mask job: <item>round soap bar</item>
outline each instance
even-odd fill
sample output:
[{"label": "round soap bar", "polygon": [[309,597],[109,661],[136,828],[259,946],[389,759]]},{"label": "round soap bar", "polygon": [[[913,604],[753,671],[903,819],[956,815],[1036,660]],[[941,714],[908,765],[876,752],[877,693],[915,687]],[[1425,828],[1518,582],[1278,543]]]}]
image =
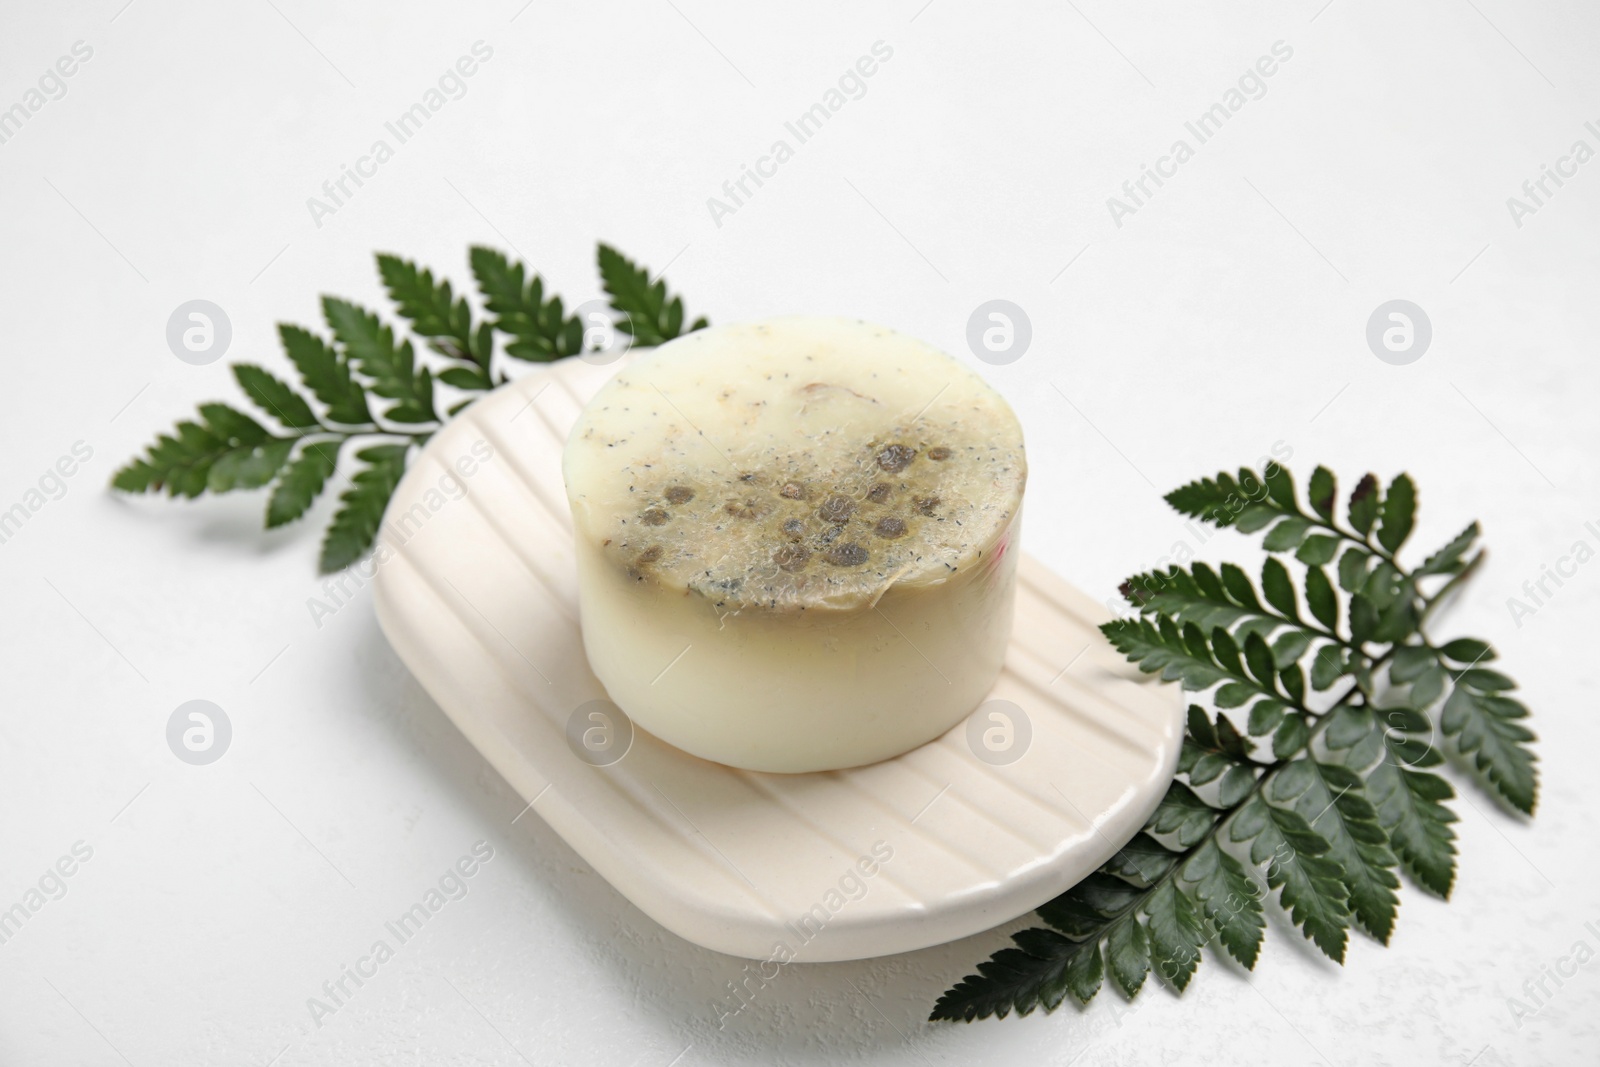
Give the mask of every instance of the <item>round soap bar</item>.
[{"label": "round soap bar", "polygon": [[564,477],[573,514],[583,636],[591,667],[614,701],[643,729],[697,756],[750,770],[799,772],[853,767],[898,755],[943,733],[978,706],[1000,672],[1011,629],[1017,530],[1026,472],[1021,428],[1005,400],[956,360],[921,342],[871,324],[835,318],[788,318],[702,329],[642,355],[603,386],[580,415],[565,446]]}]

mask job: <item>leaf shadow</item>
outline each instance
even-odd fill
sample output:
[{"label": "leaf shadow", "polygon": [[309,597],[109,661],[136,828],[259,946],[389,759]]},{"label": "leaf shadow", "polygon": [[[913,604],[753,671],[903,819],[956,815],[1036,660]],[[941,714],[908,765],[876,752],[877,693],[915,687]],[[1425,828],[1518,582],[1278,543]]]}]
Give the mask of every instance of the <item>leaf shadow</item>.
[{"label": "leaf shadow", "polygon": [[[320,539],[321,531],[334,509],[333,494],[325,492],[298,521],[273,529],[265,528],[264,515],[269,493],[265,491],[239,492],[190,500],[165,496],[144,498],[107,490],[107,494],[126,515],[142,521],[160,519],[194,547],[200,549],[224,545],[233,547],[259,559],[271,558],[283,552],[297,550],[302,538]],[[174,509],[182,518],[182,522],[172,523]]]}]

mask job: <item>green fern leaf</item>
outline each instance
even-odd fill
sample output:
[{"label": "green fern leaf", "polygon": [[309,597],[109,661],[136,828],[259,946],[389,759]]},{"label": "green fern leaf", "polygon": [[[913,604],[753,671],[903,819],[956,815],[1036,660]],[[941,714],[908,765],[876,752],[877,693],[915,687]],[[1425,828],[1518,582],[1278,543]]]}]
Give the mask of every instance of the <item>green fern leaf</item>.
[{"label": "green fern leaf", "polygon": [[343,569],[364,556],[373,546],[386,507],[405,470],[408,446],[403,444],[371,446],[357,453],[357,457],[368,465],[353,477],[351,487],[340,497],[341,505],[325,535],[320,563],[322,573],[331,573]]},{"label": "green fern leaf", "polygon": [[431,372],[425,367],[418,368],[410,341],[397,342],[392,330],[374,314],[350,302],[331,297],[323,297],[325,319],[354,367],[372,382],[371,391],[376,395],[397,401],[381,414],[390,421],[411,424],[438,421],[434,408]]},{"label": "green fern leaf", "polygon": [[1502,695],[1504,676],[1479,669],[1450,672],[1457,682],[1442,708],[1440,723],[1444,736],[1453,740],[1478,776],[1510,805],[1530,816],[1536,807],[1538,786],[1535,756],[1528,746],[1535,736],[1518,721],[1528,716],[1528,709],[1517,700]]},{"label": "green fern leaf", "polygon": [[1270,804],[1258,792],[1238,810],[1230,826],[1230,839],[1238,843],[1249,842],[1251,862],[1265,865],[1269,887],[1280,890],[1281,905],[1290,912],[1291,920],[1329,957],[1342,964],[1346,946],[1349,915],[1341,869],[1337,863],[1327,858],[1328,844],[1296,811]]},{"label": "green fern leaf", "polygon": [[342,441],[335,439],[308,443],[296,459],[284,468],[269,499],[265,524],[269,529],[288,524],[300,518],[320,494],[335,470]]},{"label": "green fern leaf", "polygon": [[315,414],[307,401],[287,384],[262,368],[247,364],[237,364],[233,368],[236,381],[255,405],[288,429],[302,429],[314,427],[318,424]]},{"label": "green fern leaf", "polygon": [[354,378],[347,360],[319,337],[300,327],[289,324],[280,324],[279,332],[286,354],[299,373],[304,384],[325,407],[330,421],[349,426],[367,425],[373,422],[364,391]]},{"label": "green fern leaf", "polygon": [[1225,951],[1247,969],[1253,969],[1265,933],[1265,921],[1260,889],[1236,859],[1221,849],[1211,836],[1184,861],[1180,874],[1185,890],[1199,905],[1201,911],[1216,931]]},{"label": "green fern leaf", "polygon": [[1189,896],[1169,880],[1152,889],[1144,905],[1152,964],[1158,975],[1180,992],[1184,990],[1198,967],[1201,948],[1208,937],[1202,910]]},{"label": "green fern leaf", "polygon": [[465,298],[455,296],[450,281],[443,279],[436,281],[431,271],[392,254],[380,254],[376,257],[382,282],[402,317],[409,321],[417,334],[426,339],[434,350],[450,357],[475,362],[485,374],[489,369],[489,356],[483,350],[473,326],[471,309]]},{"label": "green fern leaf", "polygon": [[683,331],[684,311],[681,297],[673,296],[669,299],[664,281],[651,282],[648,271],[635,264],[613,248],[603,243],[598,246],[598,264],[604,287],[611,299],[611,305],[622,317],[617,329],[633,336],[637,345],[657,346],[677,337],[684,332],[692,332],[707,326],[707,320],[701,317]]},{"label": "green fern leaf", "polygon": [[1398,902],[1395,892],[1400,884],[1393,872],[1398,862],[1379,823],[1377,813],[1366,796],[1361,776],[1340,765],[1303,757],[1290,762],[1274,776],[1271,792],[1273,802],[1292,806],[1330,846],[1326,856],[1342,869],[1349,909],[1358,922],[1377,940],[1386,944],[1393,929]]},{"label": "green fern leaf", "polygon": [[542,279],[498,251],[484,247],[473,247],[470,252],[471,266],[487,308],[495,317],[493,326],[513,338],[504,350],[512,357],[528,361],[542,362],[579,354],[584,350],[585,325],[576,318],[565,316],[560,296],[546,298]]}]

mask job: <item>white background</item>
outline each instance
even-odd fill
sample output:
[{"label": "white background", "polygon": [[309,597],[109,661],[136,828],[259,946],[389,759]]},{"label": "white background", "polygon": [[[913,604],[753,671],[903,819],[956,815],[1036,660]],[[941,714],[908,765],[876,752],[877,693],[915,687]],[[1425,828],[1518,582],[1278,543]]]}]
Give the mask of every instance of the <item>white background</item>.
[{"label": "white background", "polygon": [[[0,551],[0,908],[12,905],[78,840],[94,855],[0,952],[0,1064],[20,1064],[700,1064],[1595,1063],[1600,962],[1588,964],[1518,1028],[1506,1001],[1581,940],[1600,951],[1593,765],[1600,563],[1587,563],[1533,614],[1514,620],[1506,601],[1581,541],[1600,549],[1595,354],[1599,162],[1591,162],[1518,227],[1505,202],[1600,120],[1600,12],[1579,1],[1444,0],[1205,4],[830,2],[783,14],[729,2],[377,4],[99,0],[0,8],[0,108],[11,106],[78,40],[94,55],[0,152],[0,302],[4,333],[0,510],[16,503],[79,440],[94,456]],[[314,321],[321,291],[379,304],[372,251],[403,252],[465,281],[470,242],[518,250],[574,303],[600,294],[592,260],[598,238],[651,265],[715,322],[801,311],[864,316],[962,354],[968,313],[997,296],[1028,310],[1035,340],[1022,360],[982,370],[1022,415],[1033,465],[1025,544],[1100,600],[1190,536],[1158,495],[1188,479],[1290,447],[1292,469],[1414,474],[1421,488],[1420,549],[1481,518],[1493,556],[1439,631],[1492,639],[1535,711],[1544,794],[1531,824],[1468,791],[1459,802],[1460,880],[1448,906],[1408,886],[1391,948],[1357,936],[1341,970],[1276,920],[1253,975],[1210,956],[1184,998],[1152,985],[1132,1007],[1107,991],[1088,1009],[964,1026],[923,1022],[936,995],[1006,941],[1002,930],[904,957],[792,968],[721,1033],[713,1008],[741,964],[677,940],[616,895],[520,803],[419,688],[380,637],[365,593],[318,629],[307,609],[327,500],[299,527],[263,534],[261,493],[185,504],[108,493],[111,471],[201,400],[238,397],[226,364],[246,359],[282,369],[273,323]],[[453,903],[319,1029],[305,1003],[479,839],[496,849],[464,900]],[[705,203],[881,39],[894,57],[759,193],[717,226]],[[1115,226],[1105,204],[1280,39],[1294,56],[1147,204]],[[349,202],[316,226],[306,204],[479,39],[494,56]],[[226,308],[235,332],[226,360],[201,368],[179,362],[164,341],[168,314],[197,296]],[[222,761],[199,769],[176,760],[163,739],[168,715],[194,697],[225,707],[236,735]],[[1416,301],[1433,320],[1433,346],[1409,367],[1380,363],[1363,338],[1372,309],[1394,297]],[[1231,532],[1200,548],[1211,560],[1248,555]]]}]

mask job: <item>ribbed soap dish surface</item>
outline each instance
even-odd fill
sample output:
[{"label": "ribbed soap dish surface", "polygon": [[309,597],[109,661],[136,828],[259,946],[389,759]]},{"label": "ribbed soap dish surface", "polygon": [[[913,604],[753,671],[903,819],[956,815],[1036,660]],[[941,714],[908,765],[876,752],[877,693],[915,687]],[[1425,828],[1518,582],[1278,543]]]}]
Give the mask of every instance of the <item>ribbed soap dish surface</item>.
[{"label": "ribbed soap dish surface", "polygon": [[620,893],[667,929],[703,947],[750,959],[807,962],[846,960],[915,950],[982,931],[1035,909],[1101,865],[1146,822],[1173,776],[1182,737],[1181,693],[1130,667],[1097,630],[1105,609],[1025,554],[1020,560],[1013,635],[1002,675],[973,716],[941,737],[892,760],[840,771],[785,776],[732,769],[679,751],[630,724],[587,667],[579,621],[571,520],[561,474],[562,446],[581,408],[622,363],[599,366],[574,357],[542,367],[478,400],[437,433],[411,465],[389,504],[375,557],[374,599],[379,625],[399,656],[457,727],[541,817]]}]

